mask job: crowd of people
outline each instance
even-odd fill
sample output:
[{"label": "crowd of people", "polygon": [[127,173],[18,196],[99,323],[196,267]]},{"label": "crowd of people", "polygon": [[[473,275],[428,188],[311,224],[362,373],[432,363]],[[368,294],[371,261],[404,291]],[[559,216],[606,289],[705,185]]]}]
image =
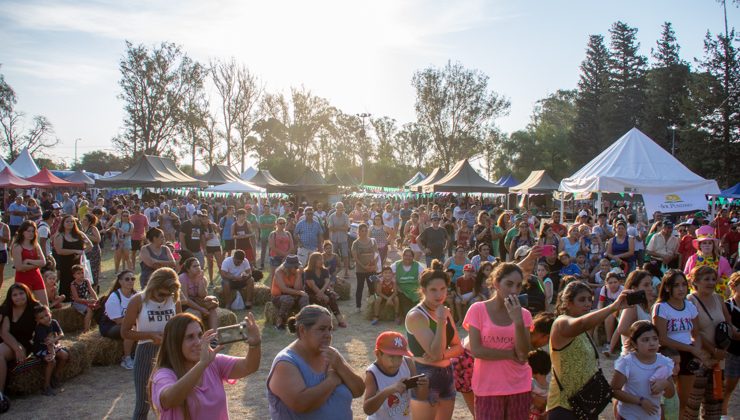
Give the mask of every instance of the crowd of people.
[{"label": "crowd of people", "polygon": [[[89,197],[85,194],[64,194],[58,202],[48,192],[36,197],[8,196],[7,224],[0,221],[0,274],[10,262],[15,277],[0,308],[0,363],[0,391],[13,367],[35,357],[45,364],[43,394],[54,396],[70,354],[59,341],[65,335],[51,311],[68,303],[83,316],[86,331],[96,322],[102,336],[123,341],[122,367],[133,371],[136,404],[132,418],[146,418],[150,405],[161,418],[229,418],[223,382],[244,377],[259,369],[261,333],[250,312],[242,323],[248,348],[245,357],[224,356],[217,338],[217,307],[252,310],[255,300],[255,283],[269,277],[275,329],[294,332],[296,339],[274,357],[266,387],[271,418],[352,418],[351,401],[362,396],[367,418],[452,418],[457,392],[461,393],[472,417],[483,419],[595,418],[611,401],[618,418],[724,418],[740,373],[740,265],[738,258],[740,227],[737,211],[719,208],[712,217],[702,212],[683,215],[645,214],[642,208],[624,204],[599,213],[584,204],[568,224],[557,209],[506,210],[485,198],[445,196],[431,203],[386,199],[294,204],[287,199],[168,197],[151,194]],[[406,333],[382,331],[375,342],[375,360],[361,376],[331,344],[334,327],[347,328],[348,317],[339,310],[337,287],[355,277],[355,308],[368,311],[371,326],[386,322],[383,314],[390,311],[394,325],[404,325]],[[115,276],[108,291],[101,293],[103,249],[113,252]],[[613,363],[615,373],[609,382],[601,371],[602,363]],[[10,401],[1,392],[0,411],[8,411]]]}]

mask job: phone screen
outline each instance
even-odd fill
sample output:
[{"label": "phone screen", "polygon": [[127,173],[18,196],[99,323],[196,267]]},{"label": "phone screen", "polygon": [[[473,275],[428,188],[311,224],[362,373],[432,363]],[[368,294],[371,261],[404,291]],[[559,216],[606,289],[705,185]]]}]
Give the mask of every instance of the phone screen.
[{"label": "phone screen", "polygon": [[542,250],[542,251],[541,255],[546,257],[554,255],[555,248],[554,245],[545,245]]},{"label": "phone screen", "polygon": [[242,323],[234,325],[223,327],[217,329],[217,339],[219,344],[225,344],[232,343],[240,341],[245,341],[247,338],[246,331]]}]

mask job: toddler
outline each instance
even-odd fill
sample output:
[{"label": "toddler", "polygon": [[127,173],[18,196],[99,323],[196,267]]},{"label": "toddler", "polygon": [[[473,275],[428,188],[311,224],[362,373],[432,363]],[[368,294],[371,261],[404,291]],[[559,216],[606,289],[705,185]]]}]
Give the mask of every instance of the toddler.
[{"label": "toddler", "polygon": [[58,294],[57,279],[57,274],[56,270],[45,270],[42,274],[45,285],[47,295],[49,303],[49,307],[53,309],[59,309],[62,307],[62,303],[67,296]]},{"label": "toddler", "polygon": [[73,281],[70,288],[72,300],[72,306],[84,316],[84,323],[83,332],[90,329],[93,316],[93,311],[99,306],[97,294],[95,292],[89,279],[85,278],[83,265],[72,265],[71,270],[73,277]]},{"label": "toddler", "polygon": [[53,388],[58,388],[59,384],[60,374],[69,359],[69,354],[67,350],[58,343],[63,336],[63,332],[58,322],[52,318],[50,309],[44,305],[38,305],[33,309],[36,324],[33,342],[34,352],[35,356],[44,361],[45,365],[44,383],[42,393],[48,396],[57,395]]},{"label": "toddler", "polygon": [[545,409],[547,404],[548,390],[549,384],[547,377],[551,369],[551,361],[548,353],[540,349],[532,350],[528,355],[528,362],[532,370],[532,402],[530,410],[529,420],[545,420]]},{"label": "toddler", "polygon": [[565,251],[561,251],[558,257],[562,265],[560,272],[561,276],[569,275],[574,276],[578,278],[581,276],[581,271],[579,267],[574,263],[572,263],[570,255]]},{"label": "toddler", "polygon": [[384,303],[387,305],[393,305],[396,323],[400,325],[401,321],[399,309],[399,302],[396,285],[395,276],[390,266],[385,266],[382,271],[379,283],[376,287],[377,296],[373,305],[373,311],[374,317],[370,324],[375,325],[379,322],[379,316],[381,307]]},{"label": "toddler", "polygon": [[459,319],[464,319],[468,308],[471,304],[479,300],[483,300],[482,296],[476,294],[474,290],[476,279],[476,271],[472,264],[466,264],[463,269],[464,276],[458,278],[455,284],[455,299],[454,297],[455,308]]}]

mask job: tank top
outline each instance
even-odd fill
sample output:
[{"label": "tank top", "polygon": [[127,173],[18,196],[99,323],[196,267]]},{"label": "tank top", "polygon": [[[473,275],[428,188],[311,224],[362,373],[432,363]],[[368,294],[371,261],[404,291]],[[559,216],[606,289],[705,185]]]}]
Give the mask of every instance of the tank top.
[{"label": "tank top", "polygon": [[[576,241],[575,243],[571,243],[569,237],[564,237],[566,238],[562,238],[562,240],[564,244],[564,250],[568,253],[571,258],[576,258],[577,254],[577,253],[580,249],[580,241]],[[617,254],[619,253],[615,252],[613,253]]]},{"label": "tank top", "polygon": [[289,363],[298,368],[305,386],[309,388],[319,384],[327,377],[325,372],[315,372],[298,354],[288,347],[278,353],[272,363],[267,380],[267,392],[270,418],[285,420],[326,420],[333,419],[349,420],[353,419],[351,406],[353,397],[348,387],[343,383],[337,386],[322,406],[313,411],[305,413],[295,413],[276,395],[270,389],[270,380],[277,364],[281,362]]},{"label": "tank top", "polygon": [[[409,396],[410,392],[407,391],[402,394],[396,393],[387,397],[378,410],[366,418],[369,420],[383,420],[410,419],[410,400]],[[388,376],[378,367],[377,363],[371,364],[366,370],[374,377],[378,392],[389,387],[402,380],[410,377],[410,370],[407,364],[407,359],[404,358],[397,373],[392,376]]]},{"label": "tank top", "polygon": [[[281,268],[279,269],[284,275],[283,277],[285,285],[294,289],[297,276],[297,271],[292,274],[293,275],[289,274]],[[271,297],[277,297],[283,295],[276,281],[272,281],[271,288]]]},{"label": "tank top", "polygon": [[[687,298],[694,303],[698,311],[697,319],[695,327],[704,341],[711,343],[715,343],[715,331],[717,325],[721,322],[725,321],[722,301],[717,294],[712,294],[711,299],[700,299],[696,294],[692,293]],[[714,307],[710,309],[708,305],[712,305],[713,303]]]},{"label": "tank top", "polygon": [[[136,329],[139,332],[148,332],[163,333],[166,324],[176,313],[176,305],[172,296],[168,297],[164,302],[160,303],[153,300],[146,300],[144,292],[140,292],[142,299],[142,306],[137,316]],[[139,343],[153,342],[148,339],[146,340],[140,340]]]},{"label": "tank top", "polygon": [[464,262],[461,264],[456,264],[454,258],[455,257],[451,258],[450,263],[448,267],[449,269],[454,270],[454,276],[453,281],[454,281],[458,278],[464,275],[464,270],[463,272],[464,265],[469,263],[469,260],[466,258]]},{"label": "tank top", "polygon": [[419,281],[418,281],[420,270],[420,263],[413,261],[408,271],[406,271],[402,260],[400,260],[395,263],[396,268],[395,275],[399,290],[409,299],[414,303],[418,303],[420,299],[418,292],[419,286]]},{"label": "tank top", "polygon": [[78,296],[78,298],[87,300],[90,299],[89,289],[88,288],[87,282],[86,280],[81,283],[73,282],[72,281],[72,286],[76,289]]},{"label": "tank top", "polygon": [[410,239],[410,243],[415,244],[417,243],[417,238],[420,232],[420,230],[418,224],[413,226],[412,226],[409,231]]},{"label": "tank top", "polygon": [[557,377],[563,388],[562,392],[557,382],[554,378],[550,380],[549,393],[546,410],[548,411],[556,407],[561,407],[568,410],[572,409],[568,400],[597,372],[598,366],[593,347],[586,333],[582,333],[562,348],[558,349],[553,348],[551,352],[552,370]]},{"label": "tank top", "polygon": [[[623,242],[619,243],[616,235],[612,240],[612,254],[617,255],[625,253],[629,251],[629,237],[627,236]],[[635,257],[633,256],[624,259],[629,262],[633,261]]]},{"label": "tank top", "polygon": [[[40,272],[40,268],[34,268],[36,269],[25,271],[15,271],[15,281],[21,283],[25,284],[29,286],[40,281],[43,283],[43,279]],[[21,246],[21,261],[30,260],[35,260],[40,258],[37,252],[35,247],[31,249],[27,249]]]},{"label": "tank top", "polygon": [[[290,248],[290,234],[287,232],[278,233],[278,232],[274,230],[273,235],[275,246],[274,248],[278,249],[284,252],[288,252]],[[270,256],[274,257],[278,256],[274,249],[270,249]]]},{"label": "tank top", "polygon": [[[407,331],[407,338],[409,350],[416,357],[423,357],[425,352],[423,348],[419,343],[413,334]],[[430,330],[434,333],[436,333],[437,323],[431,316],[423,305],[420,303],[409,311],[419,310],[428,320]],[[445,348],[449,348],[451,342],[454,336],[455,330],[452,324],[454,324],[454,320],[449,319],[446,325],[446,337]]]}]

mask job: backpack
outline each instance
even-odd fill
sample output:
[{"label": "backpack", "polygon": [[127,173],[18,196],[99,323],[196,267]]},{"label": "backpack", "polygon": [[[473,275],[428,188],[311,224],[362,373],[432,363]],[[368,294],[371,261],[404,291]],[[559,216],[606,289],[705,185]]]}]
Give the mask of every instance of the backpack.
[{"label": "backpack", "polygon": [[[105,311],[105,305],[110,296],[111,295],[107,295],[102,297],[98,301],[98,306],[93,312],[93,317],[99,325],[105,328],[106,326],[115,325],[115,324],[107,315]],[[114,292],[118,297],[120,302],[121,300],[120,290],[115,290]]]}]

